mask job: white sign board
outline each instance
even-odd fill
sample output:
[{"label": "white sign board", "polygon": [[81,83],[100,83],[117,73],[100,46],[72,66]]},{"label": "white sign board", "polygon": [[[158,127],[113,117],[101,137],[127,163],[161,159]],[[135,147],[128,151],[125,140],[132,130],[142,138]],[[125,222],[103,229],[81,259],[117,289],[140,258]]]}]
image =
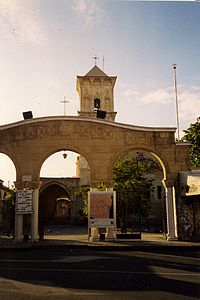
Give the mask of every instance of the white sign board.
[{"label": "white sign board", "polygon": [[88,200],[88,227],[91,228],[91,227],[96,228],[116,227],[116,195],[114,191],[109,192],[105,191],[92,191],[88,192],[89,199]]},{"label": "white sign board", "polygon": [[32,204],[33,194],[33,190],[19,190],[17,191],[16,200],[16,213],[19,214],[31,214],[32,212]]},{"label": "white sign board", "polygon": [[182,172],[180,174],[180,188],[181,196],[185,196],[200,195],[200,173]]}]

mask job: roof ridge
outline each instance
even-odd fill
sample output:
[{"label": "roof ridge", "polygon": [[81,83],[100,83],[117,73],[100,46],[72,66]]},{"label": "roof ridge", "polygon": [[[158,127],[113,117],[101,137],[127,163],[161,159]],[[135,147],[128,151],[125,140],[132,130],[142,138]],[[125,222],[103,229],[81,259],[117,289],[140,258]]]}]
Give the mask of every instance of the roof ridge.
[{"label": "roof ridge", "polygon": [[101,70],[96,64],[89,72],[84,75],[87,76],[93,76],[91,77],[96,76],[101,76],[108,77],[108,75]]}]

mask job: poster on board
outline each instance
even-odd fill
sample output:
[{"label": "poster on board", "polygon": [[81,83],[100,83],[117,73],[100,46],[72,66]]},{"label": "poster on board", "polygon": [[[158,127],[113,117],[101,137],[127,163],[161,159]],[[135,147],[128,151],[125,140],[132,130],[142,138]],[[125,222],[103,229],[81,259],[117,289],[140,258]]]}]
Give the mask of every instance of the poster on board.
[{"label": "poster on board", "polygon": [[18,190],[16,194],[16,213],[19,214],[31,214],[33,212],[32,209],[32,208],[33,190]]},{"label": "poster on board", "polygon": [[116,196],[114,191],[106,192],[108,191],[92,191],[88,192],[89,196],[88,207],[88,223],[89,227],[101,228],[110,227],[115,227],[116,225]]}]

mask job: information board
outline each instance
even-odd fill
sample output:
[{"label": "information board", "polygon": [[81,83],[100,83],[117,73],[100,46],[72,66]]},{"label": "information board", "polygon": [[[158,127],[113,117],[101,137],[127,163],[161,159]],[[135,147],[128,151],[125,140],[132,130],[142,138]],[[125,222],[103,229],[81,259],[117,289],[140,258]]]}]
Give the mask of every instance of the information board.
[{"label": "information board", "polygon": [[88,223],[89,227],[101,228],[110,227],[115,227],[116,225],[116,201],[115,192],[113,191],[109,192],[105,191],[91,191],[87,193],[89,194],[88,209]]},{"label": "information board", "polygon": [[33,190],[18,190],[16,196],[16,213],[19,214],[31,214],[32,212],[32,204],[33,194]]},{"label": "information board", "polygon": [[191,196],[200,195],[200,173],[185,172],[181,172],[180,175],[180,190],[181,196]]}]

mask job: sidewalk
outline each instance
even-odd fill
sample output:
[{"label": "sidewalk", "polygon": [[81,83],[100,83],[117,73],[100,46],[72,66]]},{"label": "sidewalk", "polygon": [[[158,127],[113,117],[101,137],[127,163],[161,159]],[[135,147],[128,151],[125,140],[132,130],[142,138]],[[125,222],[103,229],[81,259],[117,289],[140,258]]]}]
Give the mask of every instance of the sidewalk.
[{"label": "sidewalk", "polygon": [[114,251],[177,251],[196,251],[200,250],[200,243],[177,241],[166,241],[162,234],[148,233],[142,233],[142,240],[109,242],[105,241],[93,242],[88,242],[88,236],[87,227],[51,226],[45,230],[45,236],[43,241],[37,242],[32,243],[31,241],[23,242],[14,242],[12,238],[4,235],[0,234],[0,250],[7,250],[40,249],[76,249]]}]

